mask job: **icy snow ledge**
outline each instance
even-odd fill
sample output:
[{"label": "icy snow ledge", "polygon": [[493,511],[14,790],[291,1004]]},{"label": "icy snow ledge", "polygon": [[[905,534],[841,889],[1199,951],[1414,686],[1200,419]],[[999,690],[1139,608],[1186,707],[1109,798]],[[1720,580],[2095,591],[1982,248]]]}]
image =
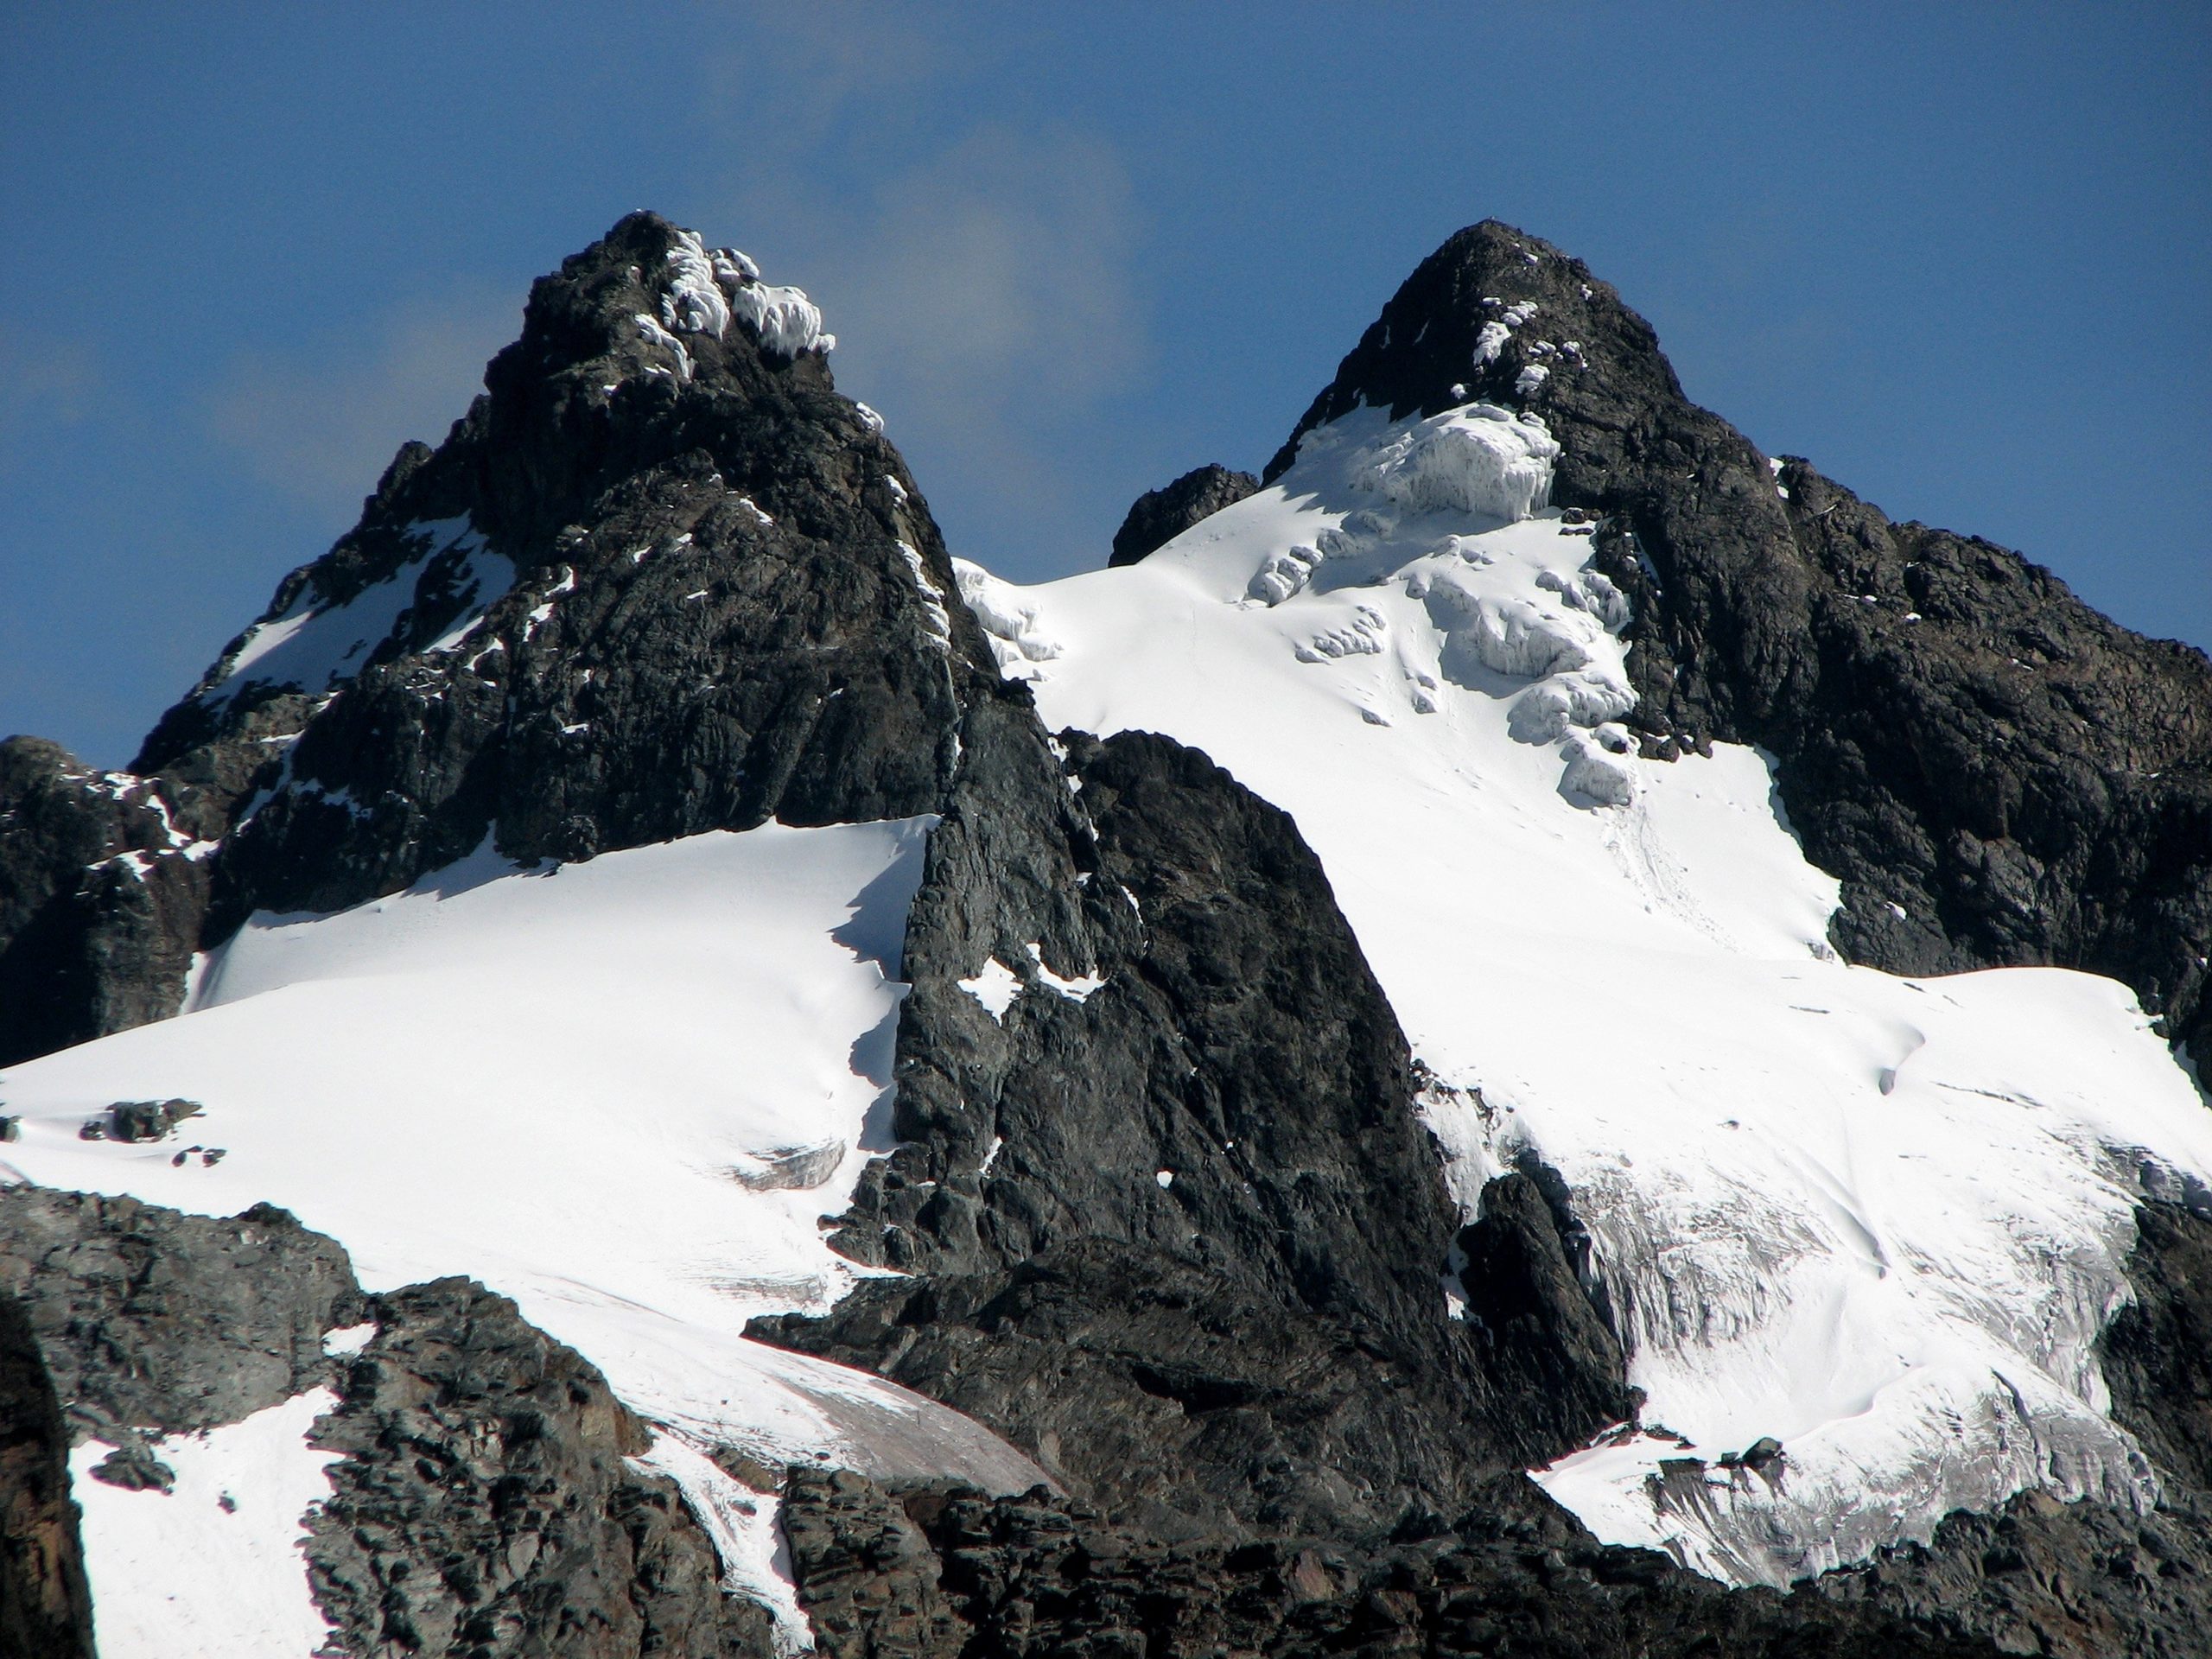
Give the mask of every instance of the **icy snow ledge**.
[{"label": "icy snow ledge", "polygon": [[1561,449],[1539,419],[1478,402],[1416,423],[1382,441],[1351,476],[1353,483],[1410,511],[1453,510],[1509,520],[1523,519],[1548,504],[1554,466]]},{"label": "icy snow ledge", "polygon": [[1038,607],[1022,601],[1020,590],[968,560],[951,560],[960,598],[981,625],[1002,677],[1008,679],[1034,679],[1043,664],[1061,655],[1059,644],[1038,628]]},{"label": "icy snow ledge", "polygon": [[334,1632],[312,1600],[303,1545],[307,1512],[331,1495],[326,1468],[339,1458],[308,1444],[313,1424],[338,1403],[335,1394],[320,1388],[203,1434],[174,1434],[151,1442],[154,1454],[175,1472],[174,1490],[124,1490],[91,1478],[91,1471],[113,1448],[94,1440],[73,1448],[69,1459],[72,1494],[80,1507],[85,1567],[94,1593],[95,1637],[101,1659],[172,1659],[180,1655],[219,1655],[243,1659],[302,1659],[321,1651]]}]

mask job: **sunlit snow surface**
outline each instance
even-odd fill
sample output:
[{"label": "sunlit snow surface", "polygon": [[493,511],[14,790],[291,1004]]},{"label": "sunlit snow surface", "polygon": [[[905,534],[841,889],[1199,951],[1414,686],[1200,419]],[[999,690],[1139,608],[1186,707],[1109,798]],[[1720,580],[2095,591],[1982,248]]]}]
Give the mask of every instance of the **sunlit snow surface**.
[{"label": "sunlit snow surface", "polygon": [[330,1493],[325,1469],[337,1456],[309,1444],[314,1421],[338,1402],[329,1389],[314,1389],[230,1426],[154,1440],[151,1450],[175,1475],[172,1490],[124,1490],[88,1478],[114,1447],[88,1440],[70,1456],[73,1494],[82,1509],[81,1534],[87,1578],[94,1587],[94,1637],[101,1659],[178,1659],[178,1656],[276,1656],[307,1659],[322,1649],[332,1631],[308,1592],[302,1516]]},{"label": "sunlit snow surface", "polygon": [[[1728,746],[1672,765],[1641,761],[1616,720],[1631,707],[1617,637],[1628,611],[1486,421],[1483,454],[1426,455],[1417,491],[1393,484],[1467,413],[1394,427],[1364,410],[1317,435],[1281,483],[1208,519],[1139,564],[1025,589],[963,575],[963,593],[988,626],[1018,620],[1021,644],[1001,657],[1032,683],[1050,726],[1162,731],[1199,748],[1297,818],[1438,1089],[1427,1106],[1463,1205],[1524,1145],[1561,1171],[1595,1239],[1595,1268],[1630,1344],[1647,1430],[1571,1457],[1538,1478],[1606,1540],[1652,1545],[1726,1580],[1783,1581],[1929,1530],[1943,1512],[2037,1484],[2130,1505],[2156,1491],[2134,1442],[2110,1422],[2091,1344],[2121,1301],[2137,1196],[2199,1192],[2212,1165],[2212,1116],[2121,985],[2069,971],[2018,969],[1916,982],[1840,963],[1823,942],[1835,883],[1807,863],[1779,815],[1763,758]],[[1786,1460],[1762,1475],[1718,1463],[1771,1434]],[[1495,492],[1449,505],[1455,477]]]},{"label": "sunlit snow surface", "polygon": [[[1033,1465],[966,1419],[876,1378],[746,1341],[744,1320],[762,1312],[824,1309],[851,1285],[856,1270],[824,1245],[819,1217],[842,1210],[869,1150],[884,1148],[903,933],[931,820],[871,824],[715,833],[526,873],[486,852],[395,896],[327,918],[258,917],[201,969],[188,1014],[11,1068],[0,1089],[23,1128],[0,1173],[221,1215],[270,1200],[345,1243],[371,1289],[465,1273],[516,1299],[524,1315],[599,1365],[620,1395],[664,1431],[652,1460],[685,1483],[696,1509],[732,1516],[749,1499],[686,1449],[728,1443],[768,1464],[818,1459],[880,1473],[952,1472],[1002,1490],[1042,1479]],[[188,1137],[145,1147],[78,1139],[79,1124],[116,1099],[177,1096],[203,1103]],[[724,1571],[789,1608],[788,1587],[756,1577],[772,1556],[772,1502],[759,1500],[741,1556]],[[94,1574],[96,1601],[137,1593]],[[225,1149],[216,1164],[175,1154],[194,1144]]]}]

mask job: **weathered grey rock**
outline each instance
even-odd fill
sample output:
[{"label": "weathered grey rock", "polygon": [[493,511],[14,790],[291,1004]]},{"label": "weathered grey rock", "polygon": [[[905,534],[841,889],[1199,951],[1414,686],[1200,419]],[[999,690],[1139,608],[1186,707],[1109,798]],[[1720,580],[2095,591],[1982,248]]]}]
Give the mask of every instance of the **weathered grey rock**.
[{"label": "weathered grey rock", "polygon": [[467,1281],[448,1278],[377,1299],[377,1334],[345,1370],[340,1406],[317,1425],[316,1443],[346,1455],[331,1471],[334,1495],[312,1518],[308,1551],[316,1598],[357,1659],[550,1655],[597,1659],[651,1654],[691,1659],[764,1659],[772,1651],[766,1610],[719,1592],[716,1554],[670,1481],[625,1461],[650,1447],[650,1432],[613,1397],[594,1366],[522,1320],[512,1302]]},{"label": "weathered grey rock", "polygon": [[74,1436],[118,1443],[134,1430],[194,1431],[236,1421],[327,1380],[323,1334],[358,1321],[364,1305],[344,1249],[273,1206],[260,1205],[232,1217],[193,1217],[130,1199],[16,1185],[0,1188],[0,1291],[22,1301]]},{"label": "weathered grey rock", "polygon": [[1261,481],[1254,475],[1210,463],[1137,499],[1112,540],[1109,568],[1135,563],[1198,522],[1256,492]]},{"label": "weathered grey rock", "polygon": [[89,1594],[83,1571],[77,1505],[70,1497],[67,1463],[70,1439],[37,1341],[22,1304],[14,1297],[0,1294],[0,1653],[19,1659],[93,1659]]},{"label": "weathered grey rock", "polygon": [[785,1496],[795,1580],[829,1659],[953,1659],[954,1656],[1118,1655],[1132,1659],[1207,1659],[1220,1654],[1516,1656],[1517,1659],[1779,1659],[1779,1656],[1826,1656],[1829,1659],[1961,1659],[1997,1652],[1984,1641],[1917,1628],[1884,1609],[1826,1600],[1809,1592],[1726,1592],[1649,1552],[1605,1548],[1517,1476],[1490,1484],[1466,1515],[1359,1554],[1321,1540],[1168,1542],[1116,1526],[1089,1507],[1042,1491],[999,1500],[949,1486],[887,1491],[857,1477],[795,1470]]},{"label": "weathered grey rock", "polygon": [[1821,1592],[1837,1600],[1883,1608],[1924,1630],[1990,1641],[2005,1653],[2051,1655],[2056,1659],[2196,1659],[2206,1651],[2208,1599],[2212,1597],[2212,1515],[2191,1500],[2139,1516],[2088,1503],[2064,1505],[2045,1492],[2021,1493],[1996,1515],[1954,1514],[1941,1522],[1930,1543],[1885,1548],[1871,1562],[1822,1576],[1816,1583]]}]

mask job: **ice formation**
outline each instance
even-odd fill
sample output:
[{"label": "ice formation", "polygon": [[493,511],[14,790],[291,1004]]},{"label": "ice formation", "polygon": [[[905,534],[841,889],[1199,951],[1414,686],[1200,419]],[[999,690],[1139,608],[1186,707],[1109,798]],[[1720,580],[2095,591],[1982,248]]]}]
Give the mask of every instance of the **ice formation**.
[{"label": "ice formation", "polygon": [[799,288],[764,283],[757,263],[734,249],[707,250],[696,232],[679,232],[668,254],[659,319],[640,314],[636,320],[642,337],[671,351],[678,359],[681,378],[690,379],[690,357],[677,335],[689,332],[723,338],[733,316],[746,321],[766,349],[793,359],[810,350],[826,353],[835,347],[835,336],[824,330],[821,311]]},{"label": "ice formation", "polygon": [[1356,487],[1372,490],[1404,508],[1420,512],[1448,510],[1505,519],[1524,518],[1548,504],[1554,465],[1560,451],[1539,419],[1478,402],[1402,427],[1377,443],[1351,480]]}]

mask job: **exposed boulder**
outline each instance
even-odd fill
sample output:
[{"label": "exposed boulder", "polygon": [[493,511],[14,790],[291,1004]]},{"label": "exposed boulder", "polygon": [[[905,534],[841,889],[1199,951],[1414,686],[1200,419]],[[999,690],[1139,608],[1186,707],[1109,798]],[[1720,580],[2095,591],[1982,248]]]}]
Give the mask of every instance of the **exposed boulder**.
[{"label": "exposed boulder", "polygon": [[16,1185],[0,1188],[0,1292],[22,1299],[74,1436],[118,1444],[134,1430],[195,1431],[237,1421],[327,1381],[330,1370],[321,1343],[327,1331],[359,1322],[364,1305],[344,1249],[279,1209],[262,1205],[230,1218],[190,1216],[132,1199]]}]

